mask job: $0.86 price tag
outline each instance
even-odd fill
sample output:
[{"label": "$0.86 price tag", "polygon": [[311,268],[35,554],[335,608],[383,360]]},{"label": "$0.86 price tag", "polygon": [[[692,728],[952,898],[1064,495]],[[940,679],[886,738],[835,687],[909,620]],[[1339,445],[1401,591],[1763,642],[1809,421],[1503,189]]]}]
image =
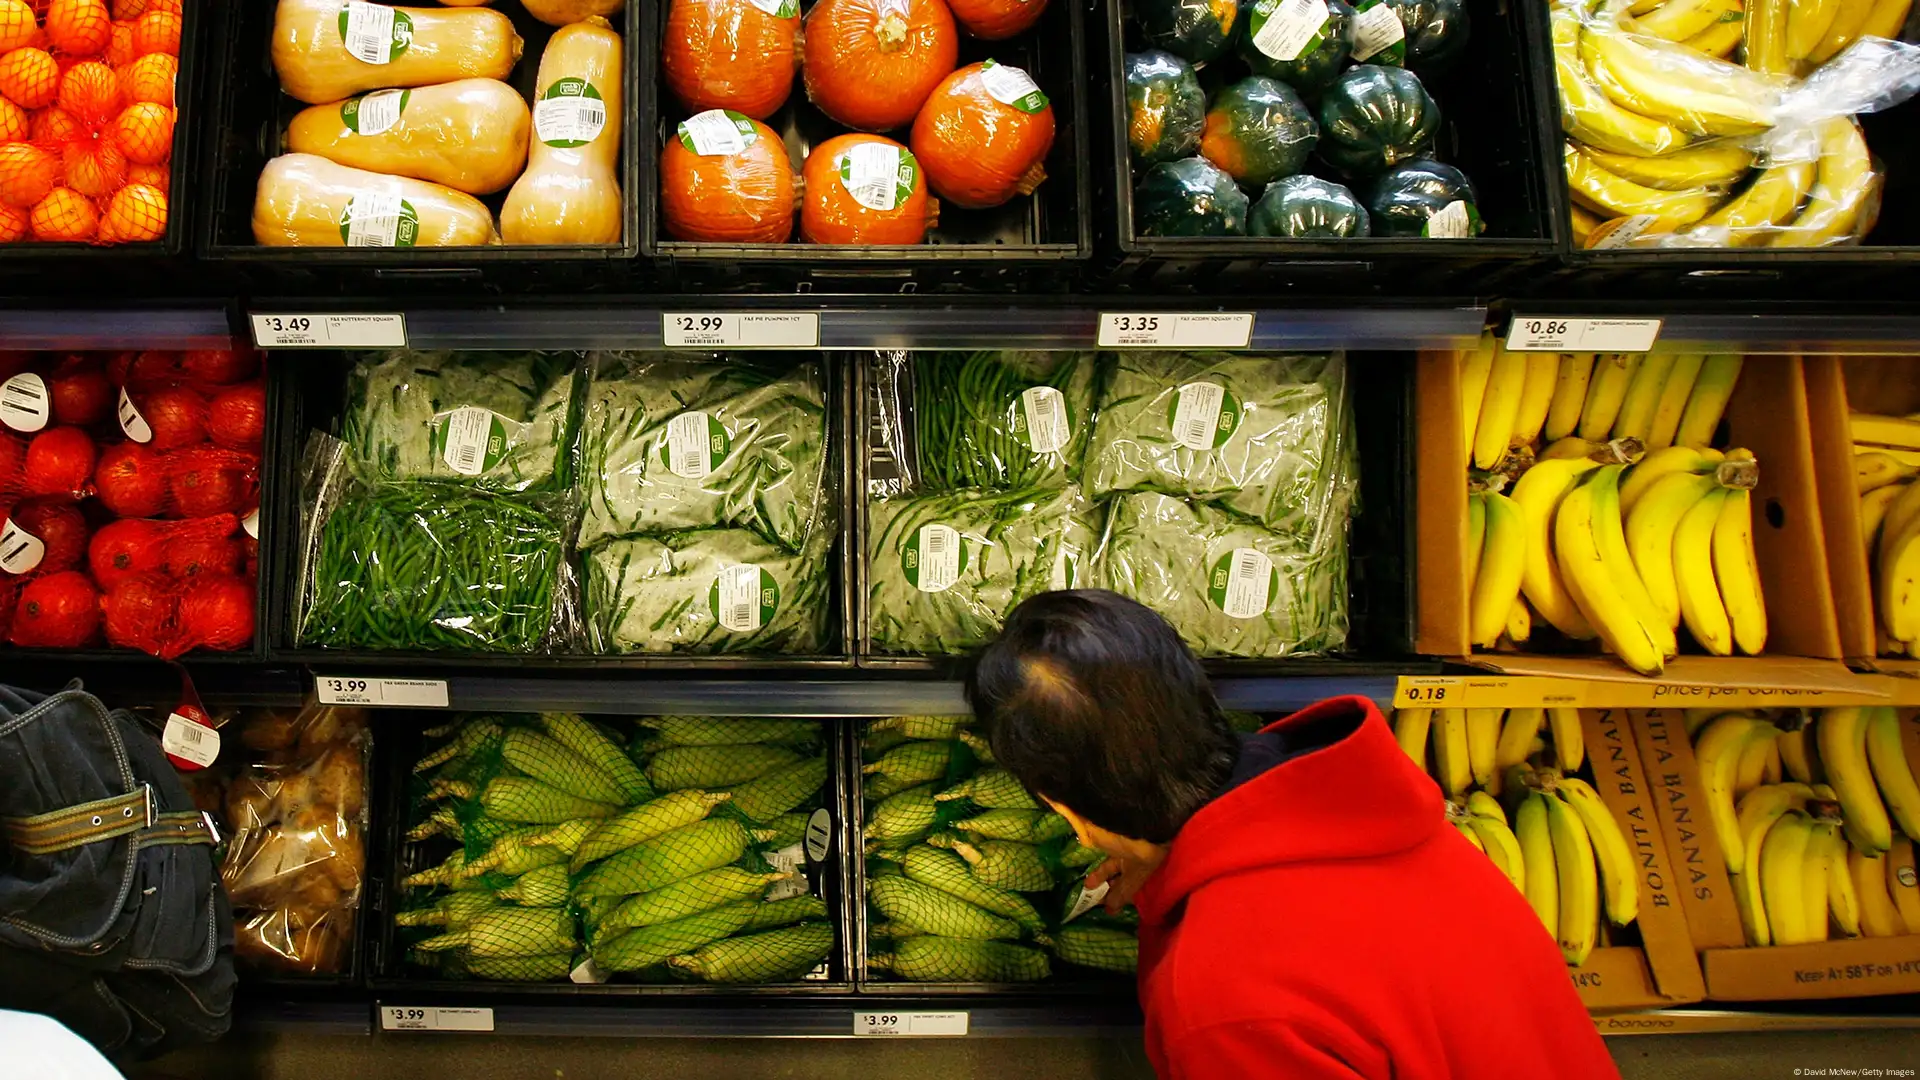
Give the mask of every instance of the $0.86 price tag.
[{"label": "$0.86 price tag", "polygon": [[820,344],[819,313],[760,313],[756,314],[676,313],[662,314],[663,344],[668,347],[813,348]]},{"label": "$0.86 price tag", "polygon": [[448,685],[445,680],[399,679],[315,675],[317,699],[321,704],[429,708],[444,708],[449,706]]},{"label": "$0.86 price tag", "polygon": [[1543,317],[1514,317],[1510,324],[1505,346],[1510,351],[1575,351],[1644,352],[1652,348],[1660,333],[1663,320],[1656,318],[1616,319]]},{"label": "$0.86 price tag", "polygon": [[860,1036],[964,1036],[968,1034],[969,1013],[965,1012],[854,1012],[853,1017],[853,1034]]},{"label": "$0.86 price tag", "polygon": [[380,1009],[382,1031],[443,1031],[492,1032],[494,1028],[493,1010],[489,1008],[464,1008],[384,1006]]}]

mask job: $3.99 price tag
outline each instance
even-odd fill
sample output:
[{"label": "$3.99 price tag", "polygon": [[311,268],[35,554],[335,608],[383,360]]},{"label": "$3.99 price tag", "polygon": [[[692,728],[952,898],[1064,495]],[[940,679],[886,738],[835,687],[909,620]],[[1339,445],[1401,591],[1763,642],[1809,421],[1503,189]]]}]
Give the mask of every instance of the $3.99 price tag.
[{"label": "$3.99 price tag", "polygon": [[853,1034],[861,1036],[966,1036],[969,1028],[969,1012],[925,1012],[877,1011],[873,1012],[854,1012],[853,1017]]},{"label": "$3.99 price tag", "polygon": [[489,1008],[459,1008],[404,1006],[384,1006],[380,1008],[381,1029],[387,1031],[443,1031],[492,1032],[494,1028],[493,1010]]},{"label": "$3.99 price tag", "polygon": [[405,679],[315,675],[316,697],[321,704],[424,708],[446,708],[449,704],[448,683],[444,680]]}]

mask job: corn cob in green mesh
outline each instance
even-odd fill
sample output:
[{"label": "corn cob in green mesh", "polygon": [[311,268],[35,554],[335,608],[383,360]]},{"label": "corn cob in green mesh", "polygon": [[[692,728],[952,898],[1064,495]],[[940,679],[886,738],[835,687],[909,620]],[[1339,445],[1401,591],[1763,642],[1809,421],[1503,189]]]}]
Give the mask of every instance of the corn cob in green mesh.
[{"label": "corn cob in green mesh", "polygon": [[463,839],[467,827],[459,821],[454,807],[448,804],[441,804],[435,808],[428,818],[413,826],[406,834],[406,838],[411,841],[419,841],[438,836],[445,836],[458,840]]},{"label": "corn cob in green mesh", "polygon": [[539,721],[547,734],[597,767],[611,779],[622,796],[621,803],[629,805],[651,799],[654,793],[639,768],[623,749],[596,726],[579,715],[570,713],[542,713]]},{"label": "corn cob in green mesh", "polygon": [[488,782],[483,790],[468,781],[436,781],[429,791],[429,798],[447,797],[477,801],[484,814],[500,821],[539,824],[556,824],[583,817],[606,817],[619,809],[611,804],[580,798],[534,780],[521,777],[497,776]]},{"label": "corn cob in green mesh", "polygon": [[936,936],[978,939],[1012,939],[1020,937],[1020,927],[1012,921],[998,917],[952,895],[902,876],[871,879],[868,886],[868,897],[874,908],[889,920],[918,928]]},{"label": "corn cob in green mesh", "polygon": [[941,819],[940,806],[934,801],[932,785],[921,785],[888,797],[873,807],[865,825],[864,838],[882,845],[895,846],[913,842],[938,825]]},{"label": "corn cob in green mesh", "polygon": [[757,931],[781,927],[808,920],[826,919],[828,913],[825,901],[811,893],[759,905],[746,930]]},{"label": "corn cob in green mesh", "polygon": [[870,775],[878,774],[914,784],[942,781],[948,776],[950,767],[966,768],[971,754],[955,742],[910,741],[889,751],[876,760],[863,766],[863,773]]},{"label": "corn cob in green mesh", "polygon": [[956,740],[967,747],[972,753],[977,763],[983,765],[994,765],[995,759],[989,741],[985,738],[971,731],[961,731],[956,736]]},{"label": "corn cob in green mesh", "polygon": [[821,963],[832,949],[834,937],[832,928],[824,923],[813,923],[722,940],[692,953],[673,957],[667,961],[676,973],[710,983],[735,984],[783,982],[797,979]]},{"label": "corn cob in green mesh", "polygon": [[495,872],[509,876],[518,876],[537,868],[556,863],[565,863],[567,857],[556,848],[544,846],[531,846],[528,841],[543,832],[543,826],[524,826],[509,831],[497,838],[482,853],[468,858],[461,872],[464,878],[473,878],[486,873]]},{"label": "corn cob in green mesh", "polygon": [[727,793],[711,793],[697,789],[688,789],[670,793],[601,821],[572,853],[571,868],[577,873],[596,860],[613,855],[672,830],[703,820],[714,807],[731,798]]},{"label": "corn cob in green mesh", "polygon": [[1033,844],[1045,843],[1072,834],[1072,827],[1063,816],[1052,812],[1006,809],[998,809],[953,822],[953,828],[979,838],[1012,841]]},{"label": "corn cob in green mesh", "polygon": [[896,942],[906,938],[921,935],[922,931],[915,927],[904,924],[881,920],[869,921],[867,929],[867,937],[870,945],[876,945],[883,942]]},{"label": "corn cob in green mesh", "polygon": [[596,922],[594,937],[600,938],[630,929],[672,921],[728,904],[763,896],[771,884],[787,877],[785,873],[756,873],[729,865],[691,875],[684,880],[626,899]]},{"label": "corn cob in green mesh", "polygon": [[525,841],[529,846],[550,848],[561,854],[561,861],[566,861],[597,828],[603,819],[593,818],[581,818],[551,826],[542,827]]},{"label": "corn cob in green mesh", "polygon": [[1070,869],[1081,869],[1097,865],[1104,861],[1106,856],[1098,850],[1082,844],[1075,838],[1067,842],[1060,855],[1060,861],[1063,868]]},{"label": "corn cob in green mesh", "polygon": [[728,905],[668,922],[635,929],[611,938],[604,938],[594,944],[591,954],[597,965],[605,971],[635,971],[663,963],[671,957],[691,952],[740,931],[750,920],[757,902],[749,901]]},{"label": "corn cob in green mesh", "polygon": [[563,907],[543,908],[504,908],[479,916],[460,929],[416,943],[414,950],[429,953],[463,948],[470,958],[525,957],[571,952],[575,949],[574,919]]},{"label": "corn cob in green mesh", "polygon": [[945,789],[935,796],[936,801],[949,801],[963,799],[982,809],[1040,809],[1039,805],[1013,775],[1005,770],[996,768],[981,771],[966,780]]},{"label": "corn cob in green mesh", "polygon": [[550,907],[565,904],[570,896],[570,884],[567,869],[563,864],[553,864],[532,870],[518,876],[508,885],[494,892],[497,897],[525,907]]},{"label": "corn cob in green mesh", "polygon": [[1075,923],[1062,927],[1050,937],[1040,940],[1058,959],[1084,967],[1129,974],[1136,972],[1138,959],[1138,943],[1136,935],[1129,931],[1094,925]]},{"label": "corn cob in green mesh", "polygon": [[407,889],[435,886],[453,886],[465,878],[466,857],[464,851],[456,850],[442,863],[429,869],[417,872],[403,879],[401,883],[402,887]]},{"label": "corn cob in green mesh", "polygon": [[522,728],[509,732],[502,745],[502,759],[510,767],[557,790],[585,799],[617,806],[625,803],[624,794],[609,776],[582,756],[567,748],[557,740],[533,730]]},{"label": "corn cob in green mesh", "polygon": [[797,752],[782,746],[751,744],[745,745],[674,747],[657,752],[647,766],[646,775],[655,788],[662,792],[689,788],[714,789],[742,784],[779,769],[789,767],[803,760]]},{"label": "corn cob in green mesh", "polygon": [[886,730],[882,731],[869,731],[862,740],[862,761],[873,761],[892,749],[910,741],[907,735],[899,731]]},{"label": "corn cob in green mesh", "polygon": [[465,890],[450,893],[428,906],[399,912],[394,917],[394,925],[399,926],[442,926],[457,929],[465,926],[474,919],[501,907],[491,892],[483,890]]},{"label": "corn cob in green mesh", "polygon": [[912,880],[945,892],[991,913],[1011,920],[1030,933],[1043,930],[1046,923],[1030,901],[1017,893],[984,885],[973,876],[964,860],[951,852],[917,844],[905,852],[901,862],[906,876]]},{"label": "corn cob in green mesh", "polygon": [[736,862],[757,837],[737,821],[729,819],[708,819],[677,828],[601,862],[576,883],[575,896],[612,897],[652,891],[702,872]]},{"label": "corn cob in green mesh", "polygon": [[881,774],[874,774],[863,779],[862,789],[865,799],[870,803],[886,799],[918,785],[909,783]]},{"label": "corn cob in green mesh", "polygon": [[823,756],[818,756],[770,773],[731,789],[732,805],[748,818],[757,822],[766,821],[794,808],[814,797],[827,779],[827,759]]},{"label": "corn cob in green mesh", "polygon": [[504,730],[497,720],[487,718],[470,720],[453,732],[449,741],[417,760],[412,771],[417,774],[425,773],[480,752],[503,737]]},{"label": "corn cob in green mesh", "polygon": [[810,720],[685,716],[645,718],[639,721],[641,726],[652,729],[653,734],[644,741],[649,749],[656,750],[674,747],[758,744],[809,745],[818,743],[822,735],[819,722]]},{"label": "corn cob in green mesh", "polygon": [[803,840],[808,827],[811,815],[805,812],[790,812],[779,815],[764,823],[764,827],[771,835],[767,842],[768,847],[775,849],[785,848]]},{"label": "corn cob in green mesh", "polygon": [[1000,942],[956,939],[930,936],[913,936],[896,940],[892,953],[870,954],[867,959],[868,968],[891,972],[901,978],[914,981],[996,983],[1029,982],[1044,979],[1051,973],[1046,954],[1038,950]]},{"label": "corn cob in green mesh", "polygon": [[523,957],[471,957],[466,960],[465,971],[473,978],[490,981],[529,982],[550,981],[566,978],[574,966],[572,952]]},{"label": "corn cob in green mesh", "polygon": [[866,730],[871,733],[895,732],[908,739],[941,741],[954,739],[971,721],[972,717],[956,716],[899,716],[873,720]]},{"label": "corn cob in green mesh", "polygon": [[976,844],[963,841],[951,841],[945,835],[929,839],[939,841],[966,861],[973,876],[984,884],[1017,892],[1036,892],[1051,889],[1054,879],[1052,869],[1041,848],[1033,845],[1007,841],[982,841]]}]

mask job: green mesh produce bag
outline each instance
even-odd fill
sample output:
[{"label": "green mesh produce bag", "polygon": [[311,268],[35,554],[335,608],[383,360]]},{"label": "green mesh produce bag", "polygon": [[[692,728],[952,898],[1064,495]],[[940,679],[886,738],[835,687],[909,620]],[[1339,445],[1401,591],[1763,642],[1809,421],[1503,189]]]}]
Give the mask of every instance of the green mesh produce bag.
[{"label": "green mesh produce bag", "polygon": [[342,437],[368,476],[386,480],[446,480],[501,492],[557,488],[566,485],[583,354],[573,353],[517,352],[433,352],[401,350],[363,360],[349,375]]},{"label": "green mesh produce bag", "polygon": [[876,501],[869,506],[867,630],[874,650],[895,653],[957,653],[980,646],[998,630],[1007,612],[1031,594],[1090,585],[1097,535],[1077,485],[1061,489],[1000,494],[970,491]]},{"label": "green mesh produce bag", "polygon": [[769,653],[804,654],[821,652],[826,648],[830,574],[825,542],[815,542],[807,552],[798,556],[744,529],[716,529],[610,540],[584,556],[584,609],[590,644],[596,651],[626,652]]},{"label": "green mesh produce bag", "polygon": [[1095,353],[992,351],[885,353],[876,362],[879,434],[894,460],[903,464],[902,475],[886,493],[984,489],[1058,488],[1078,480],[1093,419]]}]

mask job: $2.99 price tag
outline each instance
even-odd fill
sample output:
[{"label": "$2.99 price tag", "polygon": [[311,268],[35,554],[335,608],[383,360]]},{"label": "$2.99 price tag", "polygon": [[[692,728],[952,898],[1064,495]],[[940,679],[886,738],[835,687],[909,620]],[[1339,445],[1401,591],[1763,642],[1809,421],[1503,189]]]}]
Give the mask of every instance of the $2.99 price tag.
[{"label": "$2.99 price tag", "polygon": [[446,708],[449,704],[448,685],[445,680],[403,679],[315,675],[317,699],[321,704],[424,708]]},{"label": "$2.99 price tag", "polygon": [[819,314],[810,312],[737,314],[668,312],[662,314],[662,336],[665,347],[817,348],[820,340]]},{"label": "$2.99 price tag", "polygon": [[969,1012],[924,1012],[878,1011],[874,1012],[854,1012],[853,1017],[853,1034],[861,1036],[966,1036],[969,1028]]}]

